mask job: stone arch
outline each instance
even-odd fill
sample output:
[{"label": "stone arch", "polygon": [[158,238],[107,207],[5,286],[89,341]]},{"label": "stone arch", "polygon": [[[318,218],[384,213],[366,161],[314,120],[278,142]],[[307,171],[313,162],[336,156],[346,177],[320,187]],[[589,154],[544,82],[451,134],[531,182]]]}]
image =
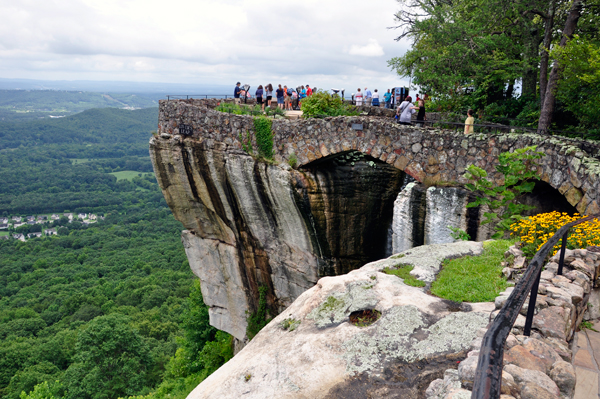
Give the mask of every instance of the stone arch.
[{"label": "stone arch", "polygon": [[[548,155],[542,159],[541,171],[542,179],[557,190],[582,214],[591,214],[600,212],[598,193],[600,170],[600,145],[580,139],[570,139],[526,133],[472,134],[467,136],[459,132],[399,125],[389,118],[361,116],[357,117],[332,117],[323,119],[273,120],[275,160],[280,163],[289,161],[292,153],[297,157],[297,166],[301,166],[330,155],[351,150],[356,150],[378,159],[406,172],[417,180],[431,184],[446,182],[467,183],[462,176],[467,165],[472,163],[485,169],[495,181],[500,182],[502,176],[495,172],[494,166],[499,153],[535,144]],[[224,114],[213,109],[216,104],[205,100],[185,100],[171,101],[161,100],[159,106],[159,119],[158,134],[165,137],[180,137],[178,127],[181,123],[193,126],[193,134],[189,139],[200,141],[207,149],[222,146],[242,151],[241,135],[254,131],[251,116]]]},{"label": "stone arch", "polygon": [[467,165],[472,163],[487,170],[493,180],[500,182],[501,176],[494,171],[498,153],[535,144],[547,154],[540,165],[542,178],[581,213],[598,213],[598,183],[600,164],[596,158],[599,147],[592,143],[528,134],[476,134],[465,136],[456,132],[396,125],[390,119],[374,117],[341,117],[290,121],[283,119],[273,119],[275,167],[247,154],[248,144],[257,149],[252,116],[225,114],[214,110],[214,101],[183,100],[179,101],[160,101],[158,132],[150,141],[150,154],[157,173],[157,179],[173,213],[186,227],[182,237],[192,270],[203,280],[203,295],[210,308],[211,323],[243,340],[245,333],[247,312],[254,312],[259,301],[258,284],[269,286],[268,299],[280,310],[317,282],[322,260],[319,249],[312,245],[310,223],[306,223],[295,200],[297,181],[303,182],[301,173],[285,165],[295,157],[299,166],[345,151],[357,150],[431,185],[445,182],[466,183],[462,176]]}]

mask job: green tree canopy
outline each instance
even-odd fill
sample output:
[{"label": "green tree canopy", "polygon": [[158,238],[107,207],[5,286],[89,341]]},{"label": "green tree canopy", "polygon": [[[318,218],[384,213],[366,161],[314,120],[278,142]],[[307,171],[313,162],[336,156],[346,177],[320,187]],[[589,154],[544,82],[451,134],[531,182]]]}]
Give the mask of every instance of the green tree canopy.
[{"label": "green tree canopy", "polygon": [[130,324],[131,320],[126,316],[119,314],[110,315],[98,317],[89,323],[86,329],[79,334],[76,349],[75,361],[66,371],[64,379],[69,388],[66,397],[74,399],[113,399],[120,396],[137,394],[146,383],[146,377],[151,361],[149,348],[140,335]]},{"label": "green tree canopy", "polygon": [[[412,82],[433,98],[445,100],[450,106],[500,112],[503,108],[492,104],[503,104],[519,95],[526,102],[519,103],[513,117],[521,112],[529,118],[535,119],[531,125],[536,125],[544,102],[540,97],[549,98],[553,105],[555,96],[560,101],[553,113],[566,111],[571,113],[560,118],[561,125],[577,125],[581,128],[590,128],[597,119],[593,109],[581,109],[597,101],[587,88],[593,86],[600,66],[595,62],[595,50],[599,46],[600,0],[519,0],[508,2],[501,0],[398,0],[402,8],[395,15],[397,26],[401,31],[398,39],[407,38],[413,41],[413,47],[403,55],[389,60],[387,64],[401,76],[412,77]],[[580,37],[579,46],[570,46],[562,52],[553,50],[564,40],[562,32],[572,32],[573,26]],[[578,60],[560,70],[561,54]],[[581,11],[579,21],[572,16],[576,3]],[[527,102],[536,102],[537,112],[532,112]],[[571,107],[577,97],[586,102]],[[579,77],[576,71],[584,71],[587,79]],[[559,80],[557,94],[553,76]]]}]

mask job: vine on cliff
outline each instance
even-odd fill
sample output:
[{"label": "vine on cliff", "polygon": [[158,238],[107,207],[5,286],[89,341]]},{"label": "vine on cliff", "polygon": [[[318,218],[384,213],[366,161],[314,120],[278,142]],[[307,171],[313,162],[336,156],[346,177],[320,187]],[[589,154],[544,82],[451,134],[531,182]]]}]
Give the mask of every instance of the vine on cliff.
[{"label": "vine on cliff", "polygon": [[272,120],[264,116],[260,116],[253,119],[254,126],[259,155],[268,160],[272,160],[273,156],[273,139],[272,124]]},{"label": "vine on cliff", "polygon": [[267,317],[267,309],[266,296],[268,289],[265,285],[258,288],[259,294],[259,302],[257,311],[249,316],[247,320],[247,336],[250,340],[265,326],[266,326],[271,319]]}]

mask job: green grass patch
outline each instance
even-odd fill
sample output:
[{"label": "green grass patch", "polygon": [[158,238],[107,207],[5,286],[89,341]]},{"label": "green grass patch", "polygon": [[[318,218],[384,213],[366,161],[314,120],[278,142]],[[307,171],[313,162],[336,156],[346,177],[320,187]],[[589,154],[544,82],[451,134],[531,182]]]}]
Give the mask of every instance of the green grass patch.
[{"label": "green grass patch", "polygon": [[387,274],[394,275],[403,279],[405,284],[416,287],[423,287],[427,284],[422,281],[415,278],[415,277],[409,274],[413,270],[413,266],[405,264],[401,264],[396,267],[387,267],[382,271]]},{"label": "green grass patch", "polygon": [[109,174],[116,176],[117,177],[117,181],[122,180],[131,180],[135,177],[141,176],[139,177],[142,177],[147,175],[151,175],[154,176],[154,172],[147,172],[127,171],[121,171],[117,172],[113,172]]},{"label": "green grass patch", "polygon": [[280,327],[284,330],[290,331],[290,332],[295,330],[301,323],[301,321],[293,318],[286,318],[280,323]]},{"label": "green grass patch", "polygon": [[501,263],[504,259],[504,254],[514,242],[510,240],[497,240],[483,243],[484,247],[483,253],[479,256],[468,256],[456,259],[444,261],[442,269],[431,286],[431,293],[439,297],[457,302],[486,302],[493,301],[498,294],[507,288],[507,282],[502,273]]},{"label": "green grass patch", "polygon": [[0,231],[0,236],[7,236],[11,234],[7,231]]}]

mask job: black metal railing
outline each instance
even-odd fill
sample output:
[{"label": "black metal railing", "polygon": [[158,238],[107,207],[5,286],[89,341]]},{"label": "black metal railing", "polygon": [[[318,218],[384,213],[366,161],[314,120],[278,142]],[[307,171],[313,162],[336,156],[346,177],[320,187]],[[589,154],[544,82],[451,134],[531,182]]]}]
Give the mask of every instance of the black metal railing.
[{"label": "black metal railing", "polygon": [[562,238],[562,250],[559,261],[558,274],[562,274],[564,259],[564,254],[570,229],[577,225],[600,217],[600,213],[567,224],[560,228],[540,249],[534,256],[524,274],[515,287],[484,336],[481,346],[471,399],[499,399],[501,392],[501,377],[503,366],[503,355],[505,342],[529,293],[531,293],[524,331],[524,335],[529,336],[531,329],[542,267],[549,252],[558,242]]},{"label": "black metal railing", "polygon": [[234,96],[230,94],[231,95],[209,94],[197,94],[195,95],[167,95],[167,100],[181,100],[186,99],[184,100],[195,99],[210,99],[208,98],[223,99],[234,98]]},{"label": "black metal railing", "polygon": [[[535,128],[511,125],[506,125],[498,123],[499,124],[473,124],[474,128],[477,128],[475,133],[485,132],[510,131],[521,131],[539,134],[538,130]],[[558,136],[567,139],[576,140],[571,137],[567,136],[577,136],[577,137],[585,140],[591,134],[584,132],[567,131],[557,130],[548,130],[547,135]],[[454,126],[454,130],[459,130],[460,127],[464,128],[465,124],[464,122],[438,121],[434,123],[442,125]],[[596,147],[600,148],[600,144],[595,144]]]}]

